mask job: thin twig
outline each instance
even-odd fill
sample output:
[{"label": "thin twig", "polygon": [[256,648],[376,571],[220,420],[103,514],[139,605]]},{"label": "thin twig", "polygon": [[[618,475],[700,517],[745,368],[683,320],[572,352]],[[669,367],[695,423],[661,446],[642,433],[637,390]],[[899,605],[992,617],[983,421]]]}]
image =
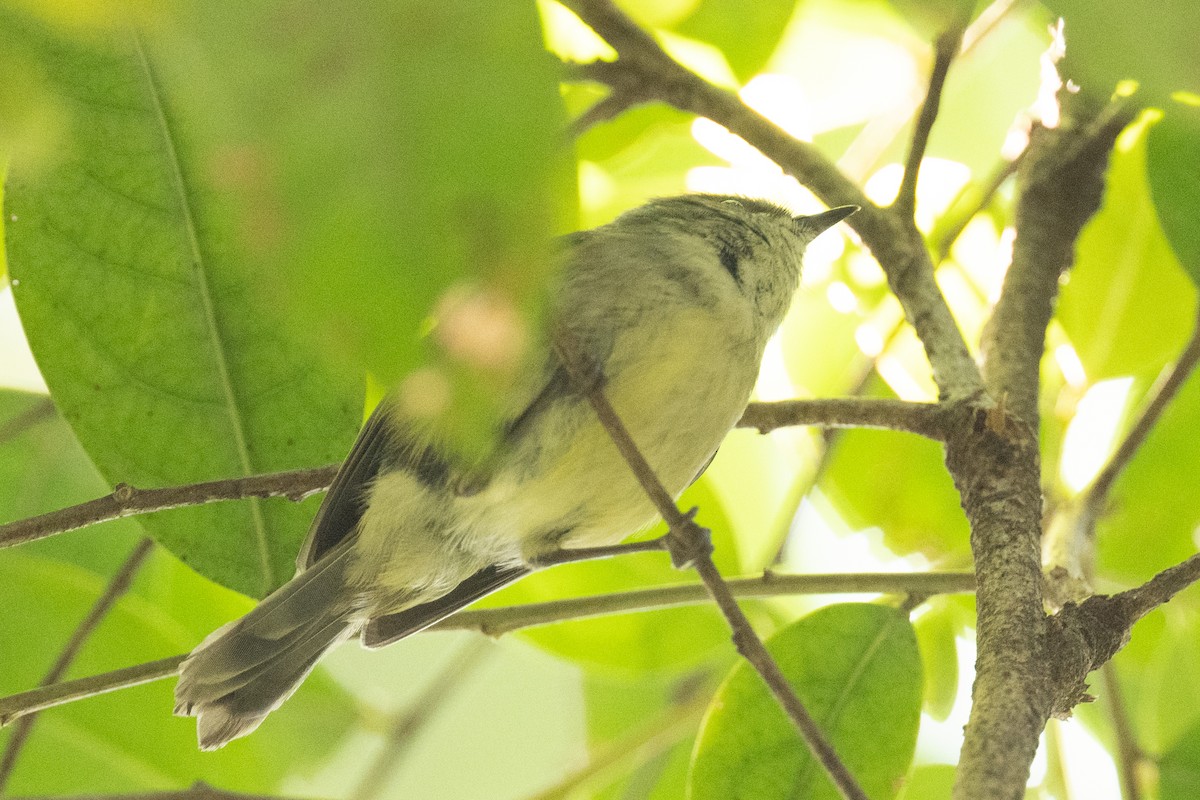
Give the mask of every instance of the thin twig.
[{"label": "thin twig", "polygon": [[578,138],[596,125],[614,119],[627,110],[643,101],[625,92],[619,92],[614,90],[607,96],[599,100],[589,107],[581,114],[570,122],[567,134],[572,138]]},{"label": "thin twig", "polygon": [[669,549],[665,537],[608,546],[585,548],[570,548],[557,550],[541,555],[532,561],[532,566],[539,569],[570,563],[602,559],[642,552],[665,552]]},{"label": "thin twig", "polygon": [[55,416],[56,409],[54,403],[48,397],[44,397],[31,404],[21,412],[0,425],[0,444],[5,444],[31,427]]},{"label": "thin twig", "polygon": [[1198,315],[1190,339],[1174,365],[1165,370],[1149,393],[1150,399],[1114,454],[1087,490],[1087,504],[1097,511],[1107,505],[1107,497],[1114,483],[1133,458],[1174,398],[1200,362],[1200,315]]},{"label": "thin twig", "polygon": [[611,0],[563,0],[565,4],[618,52],[617,62],[604,62],[600,75],[615,90],[636,86],[658,100],[684,111],[716,121],[746,141],[810,189],[827,205],[858,205],[862,210],[852,218],[851,224],[883,268],[892,289],[921,340],[933,369],[934,379],[943,398],[961,398],[975,395],[983,386],[979,370],[936,283],[931,257],[919,233],[895,214],[870,202],[859,188],[813,145],[799,140],[743,103],[736,94],[707,82],[671,58],[653,38],[616,7]]},{"label": "thin twig", "polygon": [[[711,596],[701,584],[677,585],[505,607],[461,611],[426,630],[474,630],[493,637],[524,628],[589,617],[711,602]],[[800,594],[919,593],[927,594],[972,592],[975,576],[968,572],[924,573],[881,573],[790,575],[768,572],[761,576],[729,580],[728,585],[734,596],[761,598]],[[33,712],[121,689],[174,676],[187,653],[168,658],[0,698],[0,728]]]},{"label": "thin twig", "polygon": [[381,794],[386,782],[408,753],[418,734],[433,717],[440,704],[458,688],[483,661],[483,656],[491,650],[490,643],[482,639],[476,639],[454,653],[449,663],[403,711],[395,716],[389,728],[383,749],[373,761],[350,796],[351,800],[368,800]]},{"label": "thin twig", "polygon": [[[327,489],[339,465],[226,479],[145,490],[121,483],[108,495],[62,509],[0,525],[0,548],[14,546],[69,531],[125,517],[215,502],[256,497],[285,497],[296,502]],[[896,401],[862,401],[848,400],[794,401],[772,404],[751,404],[741,424],[764,431],[786,425],[817,424],[835,426],[854,426],[856,414],[862,426],[896,428],[936,438],[936,412],[932,405],[908,404],[908,408]],[[889,415],[896,421],[889,425]]]},{"label": "thin twig", "polygon": [[926,95],[916,122],[907,160],[893,208],[906,219],[912,220],[915,211],[917,183],[920,166],[925,154],[931,132],[937,117],[946,77],[951,63],[961,47],[965,25],[964,20],[942,33],[935,42],[935,56]]},{"label": "thin twig", "polygon": [[594,784],[608,773],[635,757],[643,764],[664,753],[688,735],[694,732],[698,721],[709,704],[710,695],[701,691],[691,691],[689,695],[678,700],[649,724],[629,733],[617,740],[595,749],[587,764],[558,783],[532,796],[528,800],[564,800],[579,796],[579,790]]},{"label": "thin twig", "polygon": [[1000,298],[984,330],[981,344],[984,378],[992,398],[1004,399],[1010,411],[1036,431],[1039,425],[1038,395],[1041,357],[1045,346],[1045,335],[1061,279],[1074,263],[1076,242],[1084,225],[1100,207],[1110,152],[1116,138],[1135,115],[1131,102],[1121,99],[1095,112],[1083,108],[1066,114],[1060,128],[1035,127],[1018,173],[1018,196],[1015,213],[1016,234],[1011,265],[1006,273]]},{"label": "thin twig", "polygon": [[[651,610],[711,602],[711,597],[703,584],[680,584],[505,607],[462,611],[432,626],[429,630],[476,630],[491,636],[500,636],[519,629],[598,616]],[[969,572],[822,574],[790,575],[767,572],[763,576],[729,579],[726,583],[731,593],[737,598],[762,598],[795,595],[842,594],[868,594],[872,593],[922,595],[971,592],[974,587],[974,574]]]},{"label": "thin twig", "polygon": [[978,16],[967,28],[963,36],[962,47],[962,53],[966,54],[973,50],[980,42],[997,28],[1000,22],[1017,9],[1017,5],[1030,4],[1029,0],[995,0],[981,12]]},{"label": "thin twig", "polygon": [[653,503],[668,525],[672,558],[677,567],[690,566],[695,569],[732,629],[735,647],[759,674],[798,730],[813,756],[823,767],[834,785],[846,800],[868,800],[866,796],[807,710],[738,605],[711,558],[711,538],[693,520],[693,511],[686,515],[680,511],[636,445],[604,394],[597,365],[587,363],[575,343],[565,331],[558,331],[555,341],[556,350],[576,386],[586,394],[597,416]]},{"label": "thin twig", "polygon": [[945,438],[945,411],[939,404],[911,402],[887,398],[849,398],[797,400],[751,403],[738,423],[738,427],[757,428],[761,434],[781,427],[806,425],[830,428],[869,428],[895,430],[909,432],[939,441]]},{"label": "thin twig", "polygon": [[[135,576],[153,549],[154,541],[146,537],[137,544],[112,578],[104,591],[78,626],[39,685],[44,687],[57,683],[76,658],[83,645],[118,601],[128,590]],[[37,717],[35,712],[21,718],[16,725],[0,760],[0,796],[2,796]]]},{"label": "thin twig", "polygon": [[71,795],[48,797],[36,797],[18,798],[14,800],[288,800],[286,796],[252,794],[223,790],[198,781],[190,787],[183,789],[128,793]]},{"label": "thin twig", "polygon": [[284,497],[297,502],[328,488],[339,466],[338,465],[224,479],[164,488],[142,489],[121,483],[108,495],[70,507],[0,525],[0,548],[9,547],[96,524],[135,515],[229,500],[238,500],[253,497]]},{"label": "thin twig", "polygon": [[1112,599],[1121,603],[1123,611],[1127,616],[1129,627],[1147,614],[1168,602],[1179,592],[1187,588],[1200,579],[1200,553],[1174,566],[1162,571],[1141,586],[1114,595]]},{"label": "thin twig", "polygon": [[84,678],[57,683],[44,687],[0,698],[0,727],[4,727],[25,715],[90,697],[151,682],[176,675],[180,666],[188,655],[186,653]]},{"label": "thin twig", "polygon": [[1129,716],[1122,688],[1114,665],[1110,660],[1101,668],[1101,674],[1104,684],[1104,703],[1108,710],[1117,742],[1118,770],[1123,788],[1122,800],[1142,800],[1143,795],[1139,778],[1140,767],[1145,756],[1136,739],[1136,734]]},{"label": "thin twig", "polygon": [[1200,555],[1196,555],[1158,574],[1141,586],[1112,596],[1095,595],[1078,604],[1069,603],[1057,614],[1050,618],[1043,644],[1045,657],[1050,668],[1052,713],[1059,718],[1069,714],[1076,704],[1093,699],[1087,692],[1086,680],[1089,674],[1105,665],[1129,640],[1133,626],[1146,615],[1168,602],[1177,594],[1200,580]]},{"label": "thin twig", "polygon": [[995,168],[977,197],[976,201],[967,212],[960,215],[945,229],[936,246],[936,259],[939,264],[948,258],[954,244],[971,221],[988,207],[1003,184],[1017,171],[1026,151],[1022,150],[1015,158],[1002,160]]}]

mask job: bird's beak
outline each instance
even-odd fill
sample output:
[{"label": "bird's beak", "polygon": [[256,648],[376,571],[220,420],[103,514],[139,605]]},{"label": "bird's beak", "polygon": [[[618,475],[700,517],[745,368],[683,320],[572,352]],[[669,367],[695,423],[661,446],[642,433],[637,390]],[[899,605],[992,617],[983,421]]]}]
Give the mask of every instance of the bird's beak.
[{"label": "bird's beak", "polygon": [[860,206],[848,205],[833,208],[819,214],[807,216],[799,216],[795,218],[796,222],[801,225],[813,237],[828,229],[860,209]]}]

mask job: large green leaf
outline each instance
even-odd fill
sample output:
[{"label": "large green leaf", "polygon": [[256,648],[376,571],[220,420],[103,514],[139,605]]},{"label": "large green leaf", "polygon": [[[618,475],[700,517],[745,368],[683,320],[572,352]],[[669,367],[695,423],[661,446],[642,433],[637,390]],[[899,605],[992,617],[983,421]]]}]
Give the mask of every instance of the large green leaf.
[{"label": "large green leaf", "polygon": [[[901,611],[877,605],[846,604],[827,607],[784,629],[769,640],[768,647],[799,696],[867,795],[877,800],[894,796],[913,756],[920,713],[922,686],[920,658],[913,629]],[[693,800],[752,798],[756,800],[830,798],[839,796],[759,677],[746,663],[738,664],[715,697],[704,722],[694,756],[689,797]]]},{"label": "large green leaf", "polygon": [[839,435],[829,456],[821,485],[849,522],[857,527],[879,526],[890,549],[901,554],[919,552],[942,563],[965,559],[969,551],[968,528],[957,493],[945,468],[941,448],[937,443],[909,434],[889,431],[849,430]]},{"label": "large green leaf", "polygon": [[[198,779],[251,792],[271,792],[288,773],[311,768],[338,741],[354,716],[350,705],[333,683],[319,674],[307,681],[297,694],[254,735],[212,755],[199,752],[196,744],[194,720],[172,717],[172,681],[162,681],[96,697],[43,712],[14,773],[10,790],[17,795],[147,791],[187,787]],[[32,689],[105,586],[102,578],[77,568],[9,550],[0,561],[0,600],[6,612],[0,616],[0,694]],[[88,675],[178,653],[194,645],[210,628],[213,617],[229,618],[246,609],[244,600],[167,563],[159,568],[174,572],[174,586],[185,591],[189,601],[172,614],[136,593],[122,598],[85,645],[69,676]],[[0,730],[0,748],[12,732]]]},{"label": "large green leaf", "polygon": [[917,767],[905,782],[900,796],[901,800],[951,800],[953,786],[956,776],[956,770],[953,765],[943,764],[928,764]]},{"label": "large green leaf", "polygon": [[1161,800],[1190,800],[1196,796],[1196,787],[1200,785],[1200,725],[1191,729],[1158,761]]},{"label": "large green leaf", "polygon": [[1196,214],[1200,205],[1200,107],[1173,102],[1165,110],[1163,119],[1150,130],[1147,143],[1147,174],[1152,198],[1164,232],[1181,264],[1194,283],[1200,283],[1200,217]]},{"label": "large green leaf", "polygon": [[1064,17],[1067,57],[1060,70],[1086,92],[1105,100],[1120,80],[1136,79],[1155,102],[1164,99],[1172,92],[1178,90],[1200,91],[1200,66],[1194,56],[1195,32],[1200,26],[1200,7],[1191,0],[1164,0],[1153,5],[1152,13],[1135,13],[1130,5],[1120,0],[1045,0],[1045,5],[1055,14]]},{"label": "large green leaf", "polygon": [[[203,180],[187,124],[176,116],[169,89],[159,80],[156,59],[140,36],[125,30],[74,41],[60,37],[15,14],[0,16],[5,33],[36,53],[68,116],[69,138],[61,163],[43,170],[16,157],[10,169],[6,196],[7,242],[14,294],[31,347],[57,404],[106,480],[144,486],[169,485],[329,463],[344,455],[361,412],[355,392],[334,378],[266,314],[252,254],[235,246],[219,223],[221,199]],[[291,576],[291,562],[314,506],[248,501],[197,508],[144,518],[145,528],[196,569],[240,591],[260,596]]]},{"label": "large green leaf", "polygon": [[1130,374],[1152,376],[1176,356],[1191,329],[1194,316],[1196,292],[1164,236],[1146,183],[1146,124],[1144,120],[1120,136],[1111,159],[1102,209],[1086,225],[1077,245],[1077,261],[1062,292],[1057,314],[1092,381]]},{"label": "large green leaf", "polygon": [[919,643],[924,677],[924,708],[935,720],[946,721],[957,699],[959,683],[958,654],[956,637],[966,625],[966,615],[955,598],[943,597],[932,597],[926,604],[925,612],[915,621],[914,626]]},{"label": "large green leaf", "polygon": [[[536,4],[409,0],[304,0],[282,4],[245,3],[238,0],[197,0],[184,4],[180,25],[190,34],[166,42],[174,54],[196,44],[198,57],[170,59],[183,101],[200,129],[214,131],[204,161],[231,194],[241,227],[238,241],[278,278],[278,296],[288,305],[290,326],[332,357],[364,368],[389,387],[428,358],[433,342],[452,355],[436,364],[441,376],[457,386],[449,429],[481,435],[495,419],[497,388],[523,360],[522,344],[533,340],[525,322],[545,292],[552,236],[575,226],[574,165],[563,139],[564,118],[555,63],[545,52]],[[450,302],[477,290],[488,299],[478,304]]]},{"label": "large green leaf", "polygon": [[740,81],[747,81],[765,66],[784,33],[797,5],[796,0],[758,0],[752,4],[734,0],[703,0],[694,12],[680,22],[675,28],[677,32],[712,44],[719,48]]}]

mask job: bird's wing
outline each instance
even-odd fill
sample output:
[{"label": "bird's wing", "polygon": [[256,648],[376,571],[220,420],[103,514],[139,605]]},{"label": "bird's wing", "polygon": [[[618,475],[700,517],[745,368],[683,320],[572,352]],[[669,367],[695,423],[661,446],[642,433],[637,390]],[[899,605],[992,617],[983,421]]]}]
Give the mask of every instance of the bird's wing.
[{"label": "bird's wing", "polygon": [[365,509],[364,489],[378,473],[383,460],[383,451],[389,438],[383,412],[378,407],[361,430],[350,452],[336,475],[326,496],[310,528],[309,532],[297,558],[297,567],[307,569],[323,555],[353,532]]},{"label": "bird's wing", "polygon": [[481,570],[465,580],[447,594],[435,600],[409,608],[403,611],[370,620],[361,633],[362,646],[374,649],[385,646],[422,630],[464,608],[477,600],[530,573],[531,569],[524,566],[499,567],[494,565]]},{"label": "bird's wing", "polygon": [[431,443],[396,418],[395,411],[385,398],[370,416],[336,476],[324,501],[315,518],[297,559],[298,568],[306,569],[348,536],[352,536],[366,508],[367,492],[372,482],[382,471],[403,470],[412,472],[423,484],[443,487],[449,479],[451,467]]}]

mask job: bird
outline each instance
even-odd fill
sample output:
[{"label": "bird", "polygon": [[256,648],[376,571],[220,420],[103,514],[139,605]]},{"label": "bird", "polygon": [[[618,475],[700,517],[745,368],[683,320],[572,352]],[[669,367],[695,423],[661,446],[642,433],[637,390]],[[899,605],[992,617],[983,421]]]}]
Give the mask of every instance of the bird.
[{"label": "bird", "polygon": [[[467,469],[394,402],[384,399],[366,422],[319,508],[297,560],[297,574],[246,614],[207,636],[183,661],[175,691],[175,714],[196,717],[199,747],[210,751],[251,732],[293,693],[326,652],[353,637],[369,648],[382,647],[423,629],[532,571],[551,553],[616,544],[655,521],[658,514],[553,346],[547,345],[505,405],[509,410],[483,467]],[[606,397],[664,487],[676,497],[704,471],[750,399],[767,342],[782,322],[798,286],[804,249],[816,236],[858,209],[848,205],[805,217],[769,201],[730,195],[690,194],[651,200],[596,228],[567,235],[558,242],[559,274],[549,293],[549,329],[561,332],[596,371]]]}]

